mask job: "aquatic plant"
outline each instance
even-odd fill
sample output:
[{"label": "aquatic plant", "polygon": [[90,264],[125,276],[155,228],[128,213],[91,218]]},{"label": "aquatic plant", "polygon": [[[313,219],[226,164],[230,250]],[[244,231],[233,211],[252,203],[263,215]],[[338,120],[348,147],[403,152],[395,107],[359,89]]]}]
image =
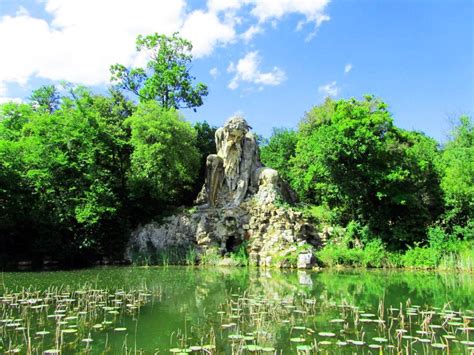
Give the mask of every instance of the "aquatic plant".
[{"label": "aquatic plant", "polygon": [[[116,290],[98,289],[91,287],[85,287],[74,290],[68,287],[51,287],[43,291],[27,288],[17,291],[6,290],[0,298],[0,329],[1,349],[7,353],[23,352],[29,354],[35,353],[58,354],[67,351],[82,351],[89,353],[94,347],[93,342],[99,333],[120,332],[126,337],[127,328],[121,326],[125,317],[137,317],[142,306],[149,302],[152,295],[147,289],[125,291],[120,289]],[[105,343],[103,351],[109,350]]]}]

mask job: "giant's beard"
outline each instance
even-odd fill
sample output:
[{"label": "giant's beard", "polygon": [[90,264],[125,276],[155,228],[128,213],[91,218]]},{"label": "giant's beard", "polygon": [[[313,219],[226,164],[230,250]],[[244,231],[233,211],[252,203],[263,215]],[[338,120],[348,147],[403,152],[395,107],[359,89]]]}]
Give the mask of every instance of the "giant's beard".
[{"label": "giant's beard", "polygon": [[236,189],[239,176],[240,172],[240,164],[242,157],[242,140],[240,136],[231,136],[229,135],[226,140],[224,148],[225,152],[224,159],[224,167],[225,175],[228,185],[230,192]]}]

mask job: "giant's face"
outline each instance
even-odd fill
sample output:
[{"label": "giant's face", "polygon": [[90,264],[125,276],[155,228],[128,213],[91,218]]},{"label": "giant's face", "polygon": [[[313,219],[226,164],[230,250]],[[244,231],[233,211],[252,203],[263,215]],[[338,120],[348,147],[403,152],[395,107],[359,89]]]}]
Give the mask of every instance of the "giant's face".
[{"label": "giant's face", "polygon": [[241,141],[241,140],[249,130],[249,127],[247,123],[243,118],[239,117],[234,117],[225,123],[224,128],[227,134],[227,138],[232,145],[236,143]]}]

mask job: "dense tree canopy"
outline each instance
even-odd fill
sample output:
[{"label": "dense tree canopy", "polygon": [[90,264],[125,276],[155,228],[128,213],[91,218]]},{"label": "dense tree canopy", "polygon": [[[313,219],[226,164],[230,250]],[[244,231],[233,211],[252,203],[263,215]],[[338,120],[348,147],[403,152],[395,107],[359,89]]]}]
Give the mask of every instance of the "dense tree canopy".
[{"label": "dense tree canopy", "polygon": [[200,168],[198,177],[195,181],[193,192],[190,196],[189,202],[193,201],[203,186],[205,181],[206,167],[206,160],[208,155],[212,154],[216,154],[215,132],[217,128],[209,125],[206,121],[202,122],[198,122],[193,126],[197,133],[197,148],[199,152],[200,158]]},{"label": "dense tree canopy", "polygon": [[267,165],[270,165],[279,172],[282,177],[287,180],[291,180],[290,173],[290,164],[291,160],[295,155],[296,146],[298,137],[296,132],[292,130],[274,128],[272,138],[267,144],[263,146],[260,153],[262,162]]},{"label": "dense tree canopy", "polygon": [[300,125],[299,133],[281,150],[273,148],[281,146],[285,135],[277,131],[262,152],[268,165],[288,171],[287,178],[302,200],[308,203],[325,206],[332,211],[335,216],[334,222],[345,225],[352,220],[369,227],[371,233],[389,242],[395,247],[402,247],[407,244],[424,238],[426,227],[436,219],[441,212],[441,205],[438,178],[434,167],[437,151],[436,142],[420,133],[401,130],[393,125],[393,121],[385,103],[368,95],[362,102],[353,99],[334,101],[329,99],[323,105],[315,107],[307,113]]},{"label": "dense tree canopy", "polygon": [[[44,106],[11,103],[0,105],[0,258],[11,260],[18,258],[52,258],[77,263],[79,259],[86,260],[106,255],[121,258],[131,228],[142,220],[146,221],[167,209],[189,201],[187,194],[195,185],[200,169],[200,149],[209,145],[209,138],[200,137],[199,143],[197,131],[174,110],[161,107],[154,101],[142,103],[137,107],[119,92],[112,90],[107,96],[94,94],[82,87],[71,87],[68,94],[60,98],[60,105],[51,110]],[[42,88],[34,92],[47,92]]]},{"label": "dense tree canopy", "polygon": [[148,195],[159,201],[177,203],[183,198],[183,194],[191,190],[199,170],[199,152],[196,146],[196,132],[190,124],[183,119],[175,109],[168,110],[159,106],[154,100],[139,104],[137,111],[126,121],[132,129],[131,143],[133,150],[131,157],[131,179],[132,191],[141,195]]},{"label": "dense tree canopy", "polygon": [[474,217],[474,128],[472,122],[468,116],[461,117],[458,125],[453,130],[451,139],[447,143],[442,151],[437,164],[441,180],[441,187],[443,191],[445,204],[447,208],[445,218],[447,223],[457,225],[463,225],[471,222]]}]

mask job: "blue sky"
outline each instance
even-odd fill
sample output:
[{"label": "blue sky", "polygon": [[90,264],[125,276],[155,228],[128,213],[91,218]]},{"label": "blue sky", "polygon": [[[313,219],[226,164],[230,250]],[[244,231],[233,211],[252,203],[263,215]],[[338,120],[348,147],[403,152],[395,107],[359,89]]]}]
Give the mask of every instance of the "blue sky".
[{"label": "blue sky", "polygon": [[100,93],[108,86],[108,65],[118,62],[128,65],[142,65],[145,59],[135,54],[133,41],[137,34],[181,32],[195,44],[192,72],[198,80],[209,85],[209,95],[196,113],[184,111],[185,117],[192,121],[206,120],[215,125],[221,125],[230,115],[242,113],[257,133],[269,136],[273,127],[295,127],[305,112],[329,95],[336,98],[360,97],[365,94],[373,94],[388,102],[396,124],[407,129],[419,130],[441,141],[445,140],[452,121],[461,114],[473,115],[474,109],[474,1],[409,0],[210,0],[206,1],[100,0],[0,0],[0,40],[2,47],[0,58],[0,101],[11,99],[25,99],[38,85],[66,80],[89,86]]}]

